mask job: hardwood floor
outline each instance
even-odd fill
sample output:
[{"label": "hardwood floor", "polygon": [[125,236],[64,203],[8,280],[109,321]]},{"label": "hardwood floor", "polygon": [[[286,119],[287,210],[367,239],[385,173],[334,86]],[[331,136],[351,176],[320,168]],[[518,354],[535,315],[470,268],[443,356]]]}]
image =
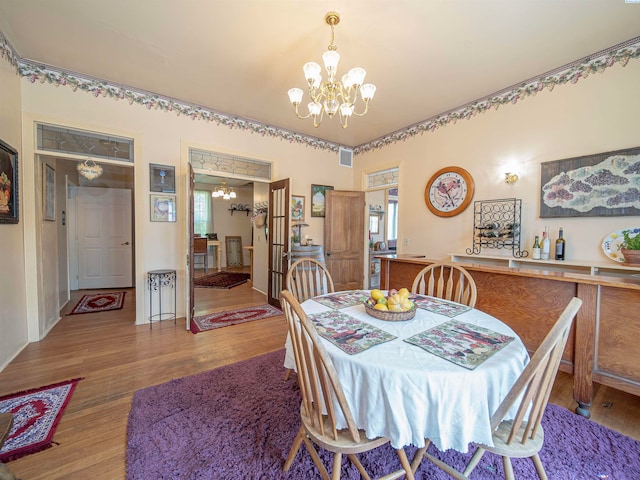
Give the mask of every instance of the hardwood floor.
[{"label": "hardwood floor", "polygon": [[[276,317],[213,330],[195,335],[185,330],[184,321],[154,323],[152,330],[148,325],[134,326],[135,306],[134,290],[129,289],[122,310],[101,313],[65,316],[43,341],[28,345],[0,375],[0,395],[83,376],[56,431],[53,448],[8,463],[15,475],[24,480],[86,479],[111,480],[124,478],[127,418],[133,393],[139,389],[246,359],[283,348],[287,328],[283,317]],[[640,440],[640,403],[637,397],[605,387],[599,387],[592,410],[592,420]],[[203,310],[216,311],[266,303],[264,295],[252,289],[249,283],[228,290],[196,289],[197,295],[206,298],[206,303],[195,303]],[[573,409],[571,376],[560,373],[556,381],[551,402]],[[62,314],[69,312],[86,291],[76,291]],[[605,402],[611,402],[611,408],[602,407]]]}]

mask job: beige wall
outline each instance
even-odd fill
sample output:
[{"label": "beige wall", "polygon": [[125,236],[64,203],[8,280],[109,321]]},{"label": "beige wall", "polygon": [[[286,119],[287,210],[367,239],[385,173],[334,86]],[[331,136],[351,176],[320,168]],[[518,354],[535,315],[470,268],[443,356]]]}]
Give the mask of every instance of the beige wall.
[{"label": "beige wall", "polygon": [[[448,166],[460,166],[469,171],[475,180],[476,190],[474,200],[500,199],[513,197],[522,199],[522,248],[531,250],[534,235],[541,234],[545,225],[549,225],[552,241],[557,236],[558,228],[563,226],[567,245],[566,260],[611,262],[601,251],[603,237],[617,229],[640,226],[640,218],[636,216],[551,218],[539,218],[540,163],[549,161],[640,146],[638,115],[640,108],[640,61],[632,61],[625,67],[617,65],[601,74],[593,74],[575,84],[567,84],[525,99],[514,105],[510,104],[477,116],[378,150],[355,157],[356,182],[361,182],[364,173],[400,165],[398,252],[403,253],[420,253],[438,259],[453,253],[462,253],[472,245],[473,204],[460,215],[450,218],[435,217],[424,204],[424,191],[427,181],[436,170]],[[521,177],[517,183],[509,185],[504,182],[505,171],[516,171]],[[483,254],[494,255],[508,252],[484,249]]]},{"label": "beige wall", "polygon": [[[146,108],[107,98],[97,98],[80,91],[22,80],[24,121],[25,155],[28,165],[26,175],[28,186],[25,191],[31,206],[35,209],[38,194],[33,150],[34,122],[39,121],[133,138],[135,143],[135,173],[136,285],[137,323],[146,322],[148,315],[148,293],[145,287],[146,271],[162,268],[175,268],[178,273],[178,292],[186,292],[186,176],[189,147],[193,147],[272,162],[274,179],[291,177],[292,192],[309,196],[312,183],[332,185],[337,189],[350,189],[353,183],[352,170],[338,166],[337,153],[322,151],[209,123]],[[176,166],[178,222],[174,223],[149,222],[149,182],[148,167],[150,163]],[[51,283],[42,283],[36,273],[27,269],[28,304],[38,305],[28,315],[30,341],[38,340],[49,325],[49,319],[57,316],[60,305],[52,305],[47,299],[59,298],[58,272],[54,273],[56,280]],[[55,254],[56,247],[44,241],[39,233],[33,233],[26,241],[43,259]],[[308,218],[309,208],[307,205],[308,233],[322,239],[323,218]],[[28,229],[38,232],[46,227],[34,213],[27,220]],[[185,316],[186,296],[178,293],[178,316]]]},{"label": "beige wall", "polygon": [[0,59],[0,138],[19,152],[19,196],[20,224],[0,224],[0,244],[2,248],[2,258],[0,272],[0,369],[1,371],[11,360],[27,343],[25,280],[25,271],[22,188],[24,182],[23,169],[23,158],[21,150],[21,125],[20,121],[21,83],[12,66],[6,61]]}]

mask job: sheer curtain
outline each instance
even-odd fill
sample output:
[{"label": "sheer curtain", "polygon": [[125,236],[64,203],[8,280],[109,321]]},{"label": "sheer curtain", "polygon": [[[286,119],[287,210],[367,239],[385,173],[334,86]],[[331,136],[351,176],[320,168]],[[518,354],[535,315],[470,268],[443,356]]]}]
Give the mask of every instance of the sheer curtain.
[{"label": "sheer curtain", "polygon": [[209,191],[195,190],[194,193],[194,233],[204,236],[208,233],[213,231],[212,224],[211,199],[211,195]]}]

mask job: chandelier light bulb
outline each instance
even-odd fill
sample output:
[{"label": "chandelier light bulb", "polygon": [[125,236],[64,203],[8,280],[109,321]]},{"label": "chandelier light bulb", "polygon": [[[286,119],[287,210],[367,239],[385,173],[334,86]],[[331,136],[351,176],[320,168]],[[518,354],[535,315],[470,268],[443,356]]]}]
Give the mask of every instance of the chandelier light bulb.
[{"label": "chandelier light bulb", "polygon": [[301,103],[303,92],[301,89],[297,88],[291,88],[288,92],[289,98],[291,103],[295,105]]}]

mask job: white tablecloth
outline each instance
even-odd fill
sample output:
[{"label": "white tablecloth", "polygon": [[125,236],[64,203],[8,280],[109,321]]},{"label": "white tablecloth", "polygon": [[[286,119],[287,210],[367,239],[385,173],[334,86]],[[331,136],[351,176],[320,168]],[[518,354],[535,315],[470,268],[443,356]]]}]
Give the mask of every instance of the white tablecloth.
[{"label": "white tablecloth", "polygon": [[[453,318],[461,321],[490,329],[516,338],[473,370],[468,370],[402,340],[452,319],[429,311],[418,309],[413,320],[400,322],[382,321],[368,315],[362,304],[339,310],[392,334],[398,338],[350,356],[323,338],[324,344],[333,361],[358,427],[365,430],[369,439],[381,436],[388,438],[395,449],[409,445],[424,446],[424,439],[429,438],[440,450],[453,449],[466,453],[470,442],[492,445],[490,418],[528,362],[529,356],[523,343],[509,327],[495,318],[474,308]],[[320,313],[331,309],[311,299],[301,305],[308,314]],[[290,341],[287,337],[285,367],[296,369]]]}]

